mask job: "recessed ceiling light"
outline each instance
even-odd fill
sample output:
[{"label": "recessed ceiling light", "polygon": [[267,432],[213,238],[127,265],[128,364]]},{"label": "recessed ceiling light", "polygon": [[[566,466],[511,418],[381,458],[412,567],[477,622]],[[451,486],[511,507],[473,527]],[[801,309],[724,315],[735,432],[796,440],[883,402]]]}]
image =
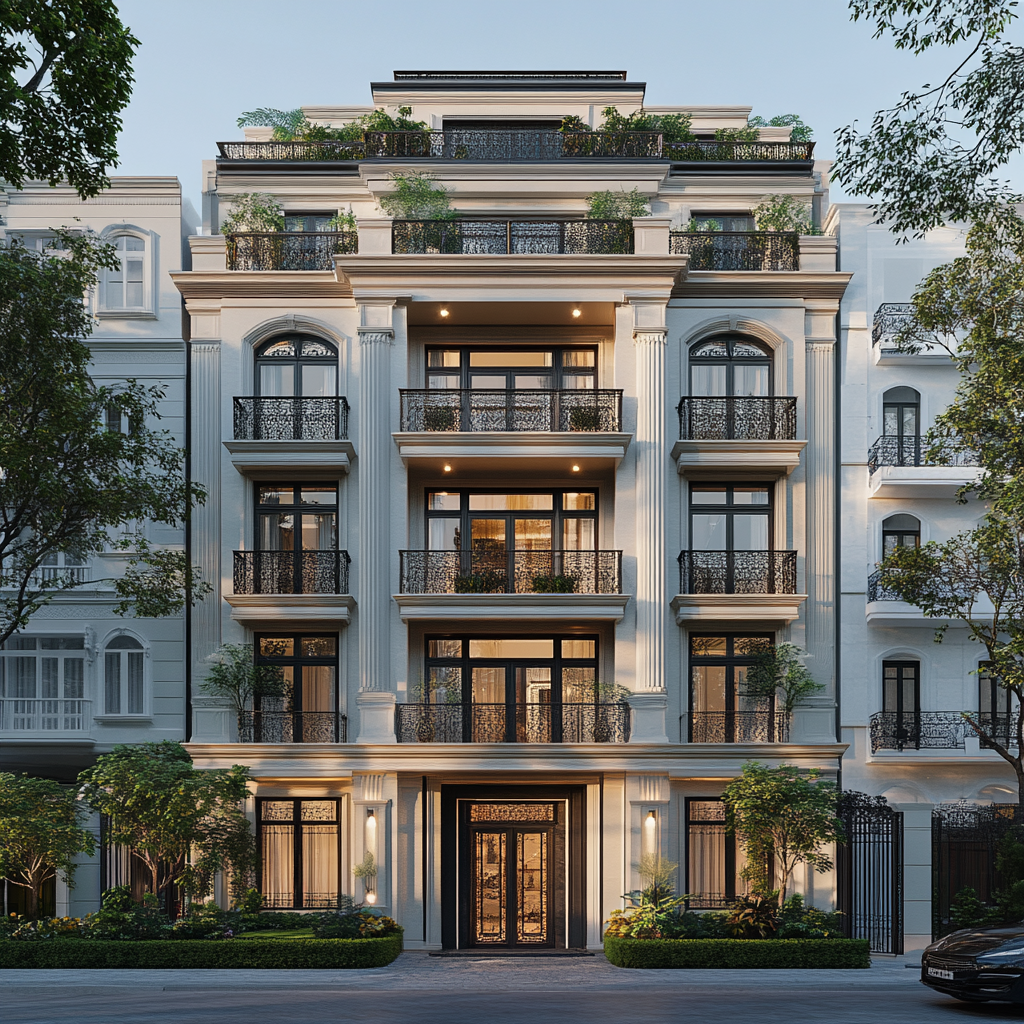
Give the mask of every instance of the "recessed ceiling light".
[{"label": "recessed ceiling light", "polygon": [[577,464],[573,464],[572,467],[572,472],[577,473],[581,471],[581,467]]},{"label": "recessed ceiling light", "polygon": [[453,470],[451,464],[444,464],[443,469],[445,473],[449,473]]},{"label": "recessed ceiling light", "polygon": [[582,310],[578,307],[572,308],[572,316],[575,318],[579,318],[582,314]]},{"label": "recessed ceiling light", "polygon": [[449,310],[446,308],[440,308],[440,316],[443,318],[447,318],[449,315]]}]

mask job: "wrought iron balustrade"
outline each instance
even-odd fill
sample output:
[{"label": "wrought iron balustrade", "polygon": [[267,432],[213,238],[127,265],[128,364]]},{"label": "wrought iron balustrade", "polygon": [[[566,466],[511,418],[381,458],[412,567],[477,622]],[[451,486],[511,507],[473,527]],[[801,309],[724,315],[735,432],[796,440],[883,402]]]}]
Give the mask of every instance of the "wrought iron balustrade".
[{"label": "wrought iron balustrade", "polygon": [[222,158],[230,160],[263,161],[349,161],[363,158],[365,150],[363,140],[347,141],[257,141],[221,142],[217,144]]},{"label": "wrought iron balustrade", "polygon": [[398,254],[528,255],[556,254],[579,255],[632,253],[634,249],[632,221],[614,220],[545,221],[533,220],[448,220],[395,220],[392,225],[392,252]]},{"label": "wrought iron balustrade", "polygon": [[347,743],[347,716],[336,711],[257,711],[245,711],[242,716],[239,742],[247,743]]},{"label": "wrought iron balustrade", "polygon": [[716,551],[688,550],[681,552],[678,559],[680,568],[680,594],[796,594],[796,551]]},{"label": "wrought iron balustrade", "polygon": [[692,270],[733,271],[799,271],[799,237],[796,233],[773,232],[670,232],[670,254],[689,254],[688,268]]},{"label": "wrought iron balustrade", "polygon": [[0,699],[0,732],[13,734],[24,733],[62,733],[87,731],[91,724],[91,701],[77,698],[21,698],[8,697]]},{"label": "wrought iron balustrade", "polygon": [[898,601],[902,600],[898,594],[890,587],[885,586],[882,581],[882,574],[881,570],[877,570],[868,577],[867,586],[867,602],[888,601]]},{"label": "wrought iron balustrade", "polygon": [[451,389],[419,390],[401,389],[401,427],[402,431],[475,432],[486,431],[515,432],[530,431],[575,432],[620,431],[622,391],[601,389],[540,390],[511,389],[505,390]]},{"label": "wrought iron balustrade", "polygon": [[[971,718],[983,729],[990,739],[995,741],[1005,748],[1018,746],[1018,733],[1019,709],[1012,712],[970,712]],[[978,735],[971,726],[967,723],[965,735],[970,736]],[[982,748],[992,748],[992,743],[978,737]]]},{"label": "wrought iron balustrade", "polygon": [[872,715],[870,721],[870,732],[872,752],[884,749],[901,751],[905,749],[964,749],[967,725],[959,712],[908,711],[904,712],[878,712]]},{"label": "wrought iron balustrade", "polygon": [[796,438],[796,397],[761,397],[745,396],[723,397],[687,397],[682,398],[678,406],[681,440],[791,440]]},{"label": "wrought iron balustrade", "polygon": [[809,161],[813,159],[814,142],[729,142],[713,140],[700,140],[680,143],[668,143],[663,146],[663,157],[675,162],[707,162],[760,161],[770,162],[789,161]]},{"label": "wrought iron balustrade", "polygon": [[528,130],[447,129],[436,131],[368,132],[364,134],[365,158],[402,158],[509,162],[573,159],[662,159],[662,135],[656,132],[566,133],[555,130]]},{"label": "wrought iron balustrade", "polygon": [[875,473],[880,466],[909,467],[929,466],[974,467],[979,466],[980,462],[977,452],[951,441],[944,442],[939,446],[938,457],[929,457],[932,446],[926,439],[916,435],[894,435],[878,437],[867,453],[869,473]]},{"label": "wrought iron balustrade", "polygon": [[903,328],[914,319],[914,308],[912,303],[882,303],[874,313],[872,331],[872,344],[881,346],[883,350],[895,348],[894,343],[896,337]]},{"label": "wrought iron balustrade", "polygon": [[235,397],[233,401],[234,436],[236,440],[334,440],[347,439],[349,406],[345,397]]},{"label": "wrought iron balustrade", "polygon": [[301,551],[234,551],[233,580],[235,594],[347,594],[349,590],[349,573],[350,557],[345,550],[305,550]]},{"label": "wrought iron balustrade", "polygon": [[396,733],[399,743],[497,743],[508,742],[531,743],[627,743],[630,735],[630,706],[625,702],[608,703],[480,704],[401,704],[396,707]]},{"label": "wrought iron balustrade", "polygon": [[762,710],[692,712],[681,717],[683,726],[691,743],[776,743],[789,741],[790,727],[790,715],[766,709]]},{"label": "wrought iron balustrade", "polygon": [[405,594],[542,593],[586,594],[617,594],[621,592],[621,550],[585,551],[523,550],[469,551],[424,551],[405,550],[400,552],[400,592]]},{"label": "wrought iron balustrade", "polygon": [[358,232],[329,231],[317,232],[237,233],[226,236],[227,267],[233,271],[334,271],[333,256],[337,254],[352,254],[358,251]]}]

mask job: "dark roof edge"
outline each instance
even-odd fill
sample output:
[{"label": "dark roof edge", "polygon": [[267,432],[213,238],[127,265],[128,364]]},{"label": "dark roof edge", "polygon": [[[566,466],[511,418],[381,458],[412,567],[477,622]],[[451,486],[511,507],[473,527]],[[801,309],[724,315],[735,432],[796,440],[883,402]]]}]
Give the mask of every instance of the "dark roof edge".
[{"label": "dark roof edge", "polygon": [[464,70],[438,71],[425,71],[397,70],[393,72],[394,81],[427,80],[479,80],[502,79],[520,80],[541,79],[574,79],[578,80],[609,79],[626,81],[627,71],[600,71],[596,70],[582,71],[554,70],[534,71],[530,70],[510,71],[489,71],[485,70],[473,71]]},{"label": "dark roof edge", "polygon": [[499,79],[477,80],[466,79],[450,80],[437,79],[433,80],[412,79],[393,82],[370,82],[372,93],[393,92],[457,90],[475,91],[488,90],[499,91],[544,89],[549,90],[580,91],[601,86],[645,92],[647,83],[605,79],[537,79],[527,80]]}]

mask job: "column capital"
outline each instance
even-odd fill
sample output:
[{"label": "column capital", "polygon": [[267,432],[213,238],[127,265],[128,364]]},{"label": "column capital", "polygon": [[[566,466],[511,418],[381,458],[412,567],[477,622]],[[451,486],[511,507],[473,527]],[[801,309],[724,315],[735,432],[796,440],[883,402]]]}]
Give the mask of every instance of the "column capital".
[{"label": "column capital", "polygon": [[391,344],[394,339],[394,330],[389,328],[384,330],[359,327],[357,331],[359,342],[362,345]]},{"label": "column capital", "polygon": [[634,343],[638,345],[662,345],[666,344],[667,338],[667,330],[642,330],[634,329],[633,334]]}]

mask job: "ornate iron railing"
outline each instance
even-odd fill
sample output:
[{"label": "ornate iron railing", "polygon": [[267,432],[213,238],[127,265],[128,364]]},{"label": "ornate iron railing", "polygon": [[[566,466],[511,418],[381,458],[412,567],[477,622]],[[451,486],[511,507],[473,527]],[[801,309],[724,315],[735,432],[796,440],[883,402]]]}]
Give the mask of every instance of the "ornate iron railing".
[{"label": "ornate iron railing", "polygon": [[772,232],[717,232],[671,232],[670,237],[670,254],[689,254],[688,268],[692,270],[735,271],[799,271],[799,236],[794,233]]},{"label": "ornate iron railing", "polygon": [[873,753],[881,749],[895,750],[932,748],[937,749],[964,749],[966,724],[960,712],[943,712],[910,711],[906,712],[878,712],[872,715],[870,721],[870,734]]},{"label": "ornate iron railing", "polygon": [[919,436],[895,435],[878,437],[867,453],[869,473],[873,473],[881,466],[896,466],[900,467],[925,466],[976,467],[980,462],[977,452],[950,441],[945,442],[941,445],[938,459],[927,457],[933,446],[926,439]]},{"label": "ornate iron railing", "polygon": [[494,161],[500,162],[571,159],[660,159],[662,155],[662,136],[658,132],[565,133],[554,130],[499,130],[450,129],[439,131],[367,132],[364,136],[366,158],[405,158],[451,160]]},{"label": "ornate iron railing", "polygon": [[882,583],[882,574],[881,570],[877,570],[868,577],[867,586],[867,602],[886,601],[898,601],[902,600],[896,592]]},{"label": "ornate iron railing", "polygon": [[91,724],[91,701],[84,699],[72,699],[50,698],[38,699],[9,697],[0,699],[0,733],[51,733],[82,732],[88,730]]},{"label": "ornate iron railing", "polygon": [[244,743],[347,743],[347,716],[336,711],[259,711],[245,711],[242,716],[239,741]]},{"label": "ornate iron railing", "polygon": [[620,431],[622,391],[589,389],[569,390],[417,390],[401,389],[401,430],[406,431],[466,432],[493,431],[531,431],[576,432]]},{"label": "ornate iron railing", "polygon": [[559,254],[579,255],[602,254],[629,254],[634,250],[632,221],[614,220],[543,221],[477,220],[426,221],[395,220],[392,226],[392,251],[396,254],[459,254],[482,255]]},{"label": "ornate iron railing", "polygon": [[332,271],[334,267],[333,256],[337,254],[352,254],[358,252],[358,234],[351,232],[307,232],[239,233],[226,236],[227,267],[233,271]]},{"label": "ornate iron railing", "polygon": [[[971,717],[986,733],[990,738],[1006,748],[1018,746],[1018,731],[1019,709],[1012,712],[972,712]],[[983,748],[992,748],[992,743],[978,737]],[[968,723],[965,734],[969,736],[978,735]]]},{"label": "ornate iron railing", "polygon": [[809,161],[813,159],[814,142],[725,142],[709,140],[666,144],[662,147],[664,157],[675,162],[790,161]]},{"label": "ornate iron railing", "polygon": [[617,594],[621,592],[621,550],[584,551],[523,550],[471,551],[424,551],[402,550],[400,554],[400,592],[405,594],[510,593]]},{"label": "ornate iron railing", "polygon": [[233,580],[235,594],[347,594],[349,590],[349,572],[350,558],[347,551],[234,551]]},{"label": "ornate iron railing", "polygon": [[678,406],[681,440],[793,440],[796,436],[796,397],[690,397],[682,397]]},{"label": "ornate iron railing", "polygon": [[230,160],[289,161],[349,161],[363,158],[365,147],[361,140],[351,141],[293,141],[289,142],[265,141],[221,142],[217,143],[222,158]]},{"label": "ornate iron railing", "polygon": [[767,743],[788,742],[790,731],[790,715],[765,709],[749,711],[716,711],[692,712],[682,717],[682,725],[691,743]]},{"label": "ornate iron railing", "polygon": [[502,704],[399,704],[396,709],[396,735],[400,743],[432,742],[439,743],[496,743],[507,742],[530,743],[627,743],[630,735],[630,706],[625,702],[600,704],[583,703],[506,705]]},{"label": "ornate iron railing", "polygon": [[684,550],[679,554],[680,578],[680,594],[796,594],[796,551],[716,551]]},{"label": "ornate iron railing", "polygon": [[881,346],[882,350],[894,348],[892,341],[906,324],[914,319],[914,306],[910,303],[882,303],[874,313],[872,332],[872,344]]},{"label": "ornate iron railing", "polygon": [[345,397],[235,397],[233,401],[234,436],[236,440],[338,440],[347,438],[349,406]]}]

